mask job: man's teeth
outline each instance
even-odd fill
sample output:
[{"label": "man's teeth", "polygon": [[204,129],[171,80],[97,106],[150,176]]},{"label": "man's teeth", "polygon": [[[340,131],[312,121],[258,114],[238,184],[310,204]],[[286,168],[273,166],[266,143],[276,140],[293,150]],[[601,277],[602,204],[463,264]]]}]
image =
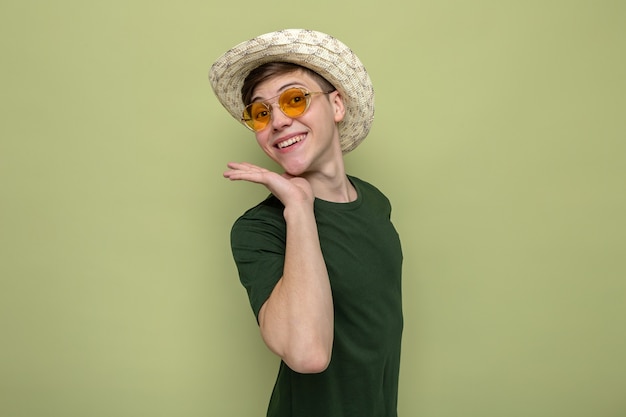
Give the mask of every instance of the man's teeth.
[{"label": "man's teeth", "polygon": [[304,135],[298,135],[300,136],[293,137],[285,141],[279,143],[277,146],[280,149],[285,148],[294,144],[301,141],[304,137]]}]

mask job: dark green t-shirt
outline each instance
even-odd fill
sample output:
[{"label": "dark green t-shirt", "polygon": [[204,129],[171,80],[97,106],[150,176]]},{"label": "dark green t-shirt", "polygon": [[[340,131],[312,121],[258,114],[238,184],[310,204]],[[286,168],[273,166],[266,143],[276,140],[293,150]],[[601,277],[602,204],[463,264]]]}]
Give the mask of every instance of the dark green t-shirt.
[{"label": "dark green t-shirt", "polygon": [[[396,417],[401,338],[403,323],[401,293],[402,252],[399,237],[390,220],[391,206],[387,198],[375,187],[355,177],[349,177],[358,194],[357,200],[349,203],[334,203],[316,199],[314,207],[320,242],[330,279],[334,306],[334,341],[331,362],[324,372],[317,374],[301,374],[293,371],[282,362],[267,413],[268,417]],[[231,235],[232,250],[242,283],[247,290],[252,308],[256,316],[282,275],[285,251],[286,225],[283,216],[283,204],[276,198],[272,196],[248,211],[235,222]]]}]

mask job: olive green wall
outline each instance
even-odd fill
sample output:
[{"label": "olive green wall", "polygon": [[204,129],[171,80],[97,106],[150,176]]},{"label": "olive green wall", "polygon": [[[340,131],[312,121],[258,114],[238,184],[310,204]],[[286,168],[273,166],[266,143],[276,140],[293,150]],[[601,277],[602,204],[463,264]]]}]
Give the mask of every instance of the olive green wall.
[{"label": "olive green wall", "polygon": [[291,8],[282,3],[138,0],[100,2],[3,0],[0,6],[1,79],[0,100],[0,417],[263,416],[278,362],[263,345],[230,256],[227,237],[231,223],[243,210],[267,194],[258,185],[226,182],[221,175],[227,161],[240,160],[266,164],[248,132],[229,117],[211,93],[206,73],[213,60],[230,46],[255,35],[284,27],[308,27],[334,34],[353,48],[368,67],[377,91],[377,116],[370,137],[346,159],[350,172],[378,185],[394,202],[393,220],[402,234],[405,257],[405,329],[399,410],[401,417],[618,417],[626,414],[626,220],[626,3],[619,1],[456,1],[442,0],[297,2]]}]

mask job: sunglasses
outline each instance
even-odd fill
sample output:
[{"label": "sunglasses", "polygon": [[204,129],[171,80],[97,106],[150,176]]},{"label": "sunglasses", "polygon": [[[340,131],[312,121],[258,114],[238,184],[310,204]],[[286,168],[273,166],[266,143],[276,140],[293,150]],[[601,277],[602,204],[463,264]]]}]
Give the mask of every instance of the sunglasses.
[{"label": "sunglasses", "polygon": [[272,118],[272,103],[274,99],[278,98],[277,102],[282,113],[291,118],[296,118],[302,116],[309,107],[312,96],[320,94],[328,94],[332,92],[310,92],[302,88],[289,88],[277,96],[273,97],[266,101],[262,102],[254,102],[246,106],[243,112],[241,122],[252,131],[258,132],[264,129],[269,125]]}]

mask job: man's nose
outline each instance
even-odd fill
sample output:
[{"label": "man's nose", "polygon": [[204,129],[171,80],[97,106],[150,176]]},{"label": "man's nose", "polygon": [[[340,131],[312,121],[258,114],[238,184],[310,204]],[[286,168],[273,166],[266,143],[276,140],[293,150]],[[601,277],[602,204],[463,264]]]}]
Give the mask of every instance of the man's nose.
[{"label": "man's nose", "polygon": [[272,121],[271,119],[272,125],[273,130],[280,130],[285,127],[291,125],[293,119],[290,117],[284,114],[280,108],[278,103],[271,104],[272,107]]}]

